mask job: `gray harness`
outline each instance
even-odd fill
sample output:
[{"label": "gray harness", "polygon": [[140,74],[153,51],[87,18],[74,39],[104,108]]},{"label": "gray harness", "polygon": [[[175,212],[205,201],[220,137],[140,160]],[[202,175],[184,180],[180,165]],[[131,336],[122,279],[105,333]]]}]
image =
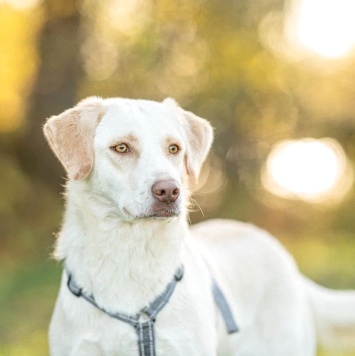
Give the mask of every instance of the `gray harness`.
[{"label": "gray harness", "polygon": [[[184,272],[184,267],[180,266],[174,275],[174,277],[171,282],[167,285],[164,291],[147,306],[143,308],[140,312],[134,315],[128,315],[121,313],[112,313],[106,310],[97,304],[93,296],[86,294],[75,282],[71,274],[67,272],[68,276],[68,289],[77,297],[81,297],[103,312],[111,317],[126,323],[134,327],[137,332],[139,353],[140,356],[156,356],[155,348],[154,325],[157,315],[168,302],[173,293],[177,283],[183,278]],[[227,329],[228,334],[230,334],[238,331],[238,328],[226,299],[215,281],[212,279],[212,290],[215,301],[224,319]]]}]

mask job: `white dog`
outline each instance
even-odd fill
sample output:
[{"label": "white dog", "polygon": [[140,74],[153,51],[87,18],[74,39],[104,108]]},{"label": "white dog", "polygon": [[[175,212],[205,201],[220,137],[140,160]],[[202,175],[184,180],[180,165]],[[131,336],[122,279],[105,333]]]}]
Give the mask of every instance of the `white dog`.
[{"label": "white dog", "polygon": [[59,115],[51,117],[44,126],[44,133],[51,147],[66,169],[69,178],[66,190],[67,202],[63,225],[56,244],[55,257],[65,263],[61,287],[50,326],[50,349],[53,356],[108,355],[206,356],[210,355],[271,356],[315,356],[317,339],[325,346],[355,346],[355,292],[327,290],[302,277],[290,255],[267,233],[251,225],[232,221],[212,220],[189,228],[186,219],[190,182],[196,180],[213,138],[212,129],[208,122],[182,109],[170,98],[161,103],[146,100],[106,99],[91,97]]}]

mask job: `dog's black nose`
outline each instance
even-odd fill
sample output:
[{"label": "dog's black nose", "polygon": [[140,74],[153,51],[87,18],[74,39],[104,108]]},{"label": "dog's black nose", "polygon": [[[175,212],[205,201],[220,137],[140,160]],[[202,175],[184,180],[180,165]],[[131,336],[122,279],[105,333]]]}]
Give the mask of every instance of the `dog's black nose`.
[{"label": "dog's black nose", "polygon": [[169,204],[169,203],[174,202],[178,199],[180,192],[179,184],[174,180],[161,180],[153,184],[152,189],[153,196],[159,201],[162,202]]}]

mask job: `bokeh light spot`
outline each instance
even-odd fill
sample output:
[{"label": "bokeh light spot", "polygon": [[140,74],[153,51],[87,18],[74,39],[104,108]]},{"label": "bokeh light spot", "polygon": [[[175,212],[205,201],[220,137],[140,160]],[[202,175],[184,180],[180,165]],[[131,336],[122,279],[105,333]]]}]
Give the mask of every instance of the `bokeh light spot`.
[{"label": "bokeh light spot", "polygon": [[355,2],[350,0],[303,0],[297,4],[295,11],[295,33],[297,38],[301,45],[325,57],[332,58],[338,58],[348,53],[355,46],[355,23],[354,19],[355,11]]},{"label": "bokeh light spot", "polygon": [[337,201],[342,200],[350,188],[353,181],[353,171],[342,148],[337,141],[328,138],[324,139],[315,139],[308,138],[300,140],[288,140],[279,142],[274,146],[267,159],[266,165],[262,179],[265,187],[274,194],[287,198],[294,198],[314,202]]},{"label": "bokeh light spot", "polygon": [[17,10],[25,10],[33,8],[41,4],[42,2],[42,0],[0,0],[0,5],[2,4],[6,4],[13,8]]}]

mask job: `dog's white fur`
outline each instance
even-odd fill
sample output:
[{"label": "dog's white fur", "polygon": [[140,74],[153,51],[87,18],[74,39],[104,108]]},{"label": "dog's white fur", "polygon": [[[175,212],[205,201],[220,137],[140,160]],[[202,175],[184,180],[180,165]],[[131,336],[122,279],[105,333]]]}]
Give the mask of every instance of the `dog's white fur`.
[{"label": "dog's white fur", "polygon": [[[43,130],[53,150],[68,171],[69,180],[66,189],[67,205],[63,224],[55,249],[56,259],[65,260],[65,265],[85,292],[94,296],[97,303],[108,311],[135,314],[162,292],[181,263],[185,265],[185,274],[165,308],[159,313],[155,326],[157,355],[202,355],[302,356],[315,355],[317,334],[325,343],[338,344],[344,340],[354,344],[355,332],[355,292],[334,292],[326,290],[301,276],[289,254],[267,233],[251,225],[231,221],[213,220],[189,228],[186,222],[186,204],[189,195],[188,186],[196,178],[212,142],[212,129],[206,121],[182,109],[170,98],[161,103],[141,100],[88,98],[72,109],[49,119]],[[139,355],[134,327],[107,316],[83,299],[74,297],[67,288],[67,275],[64,270],[59,294],[50,326],[50,355]],[[181,190],[179,198],[170,212],[172,217],[155,217],[152,186],[156,181],[172,179],[179,183]],[[213,300],[211,288],[211,275],[216,279],[228,300],[240,329],[239,334],[227,335],[223,320]],[[126,153],[115,152],[111,147],[125,142],[131,150]],[[177,154],[168,153],[170,144],[176,144],[181,148]],[[353,336],[343,340],[342,335]]]}]

